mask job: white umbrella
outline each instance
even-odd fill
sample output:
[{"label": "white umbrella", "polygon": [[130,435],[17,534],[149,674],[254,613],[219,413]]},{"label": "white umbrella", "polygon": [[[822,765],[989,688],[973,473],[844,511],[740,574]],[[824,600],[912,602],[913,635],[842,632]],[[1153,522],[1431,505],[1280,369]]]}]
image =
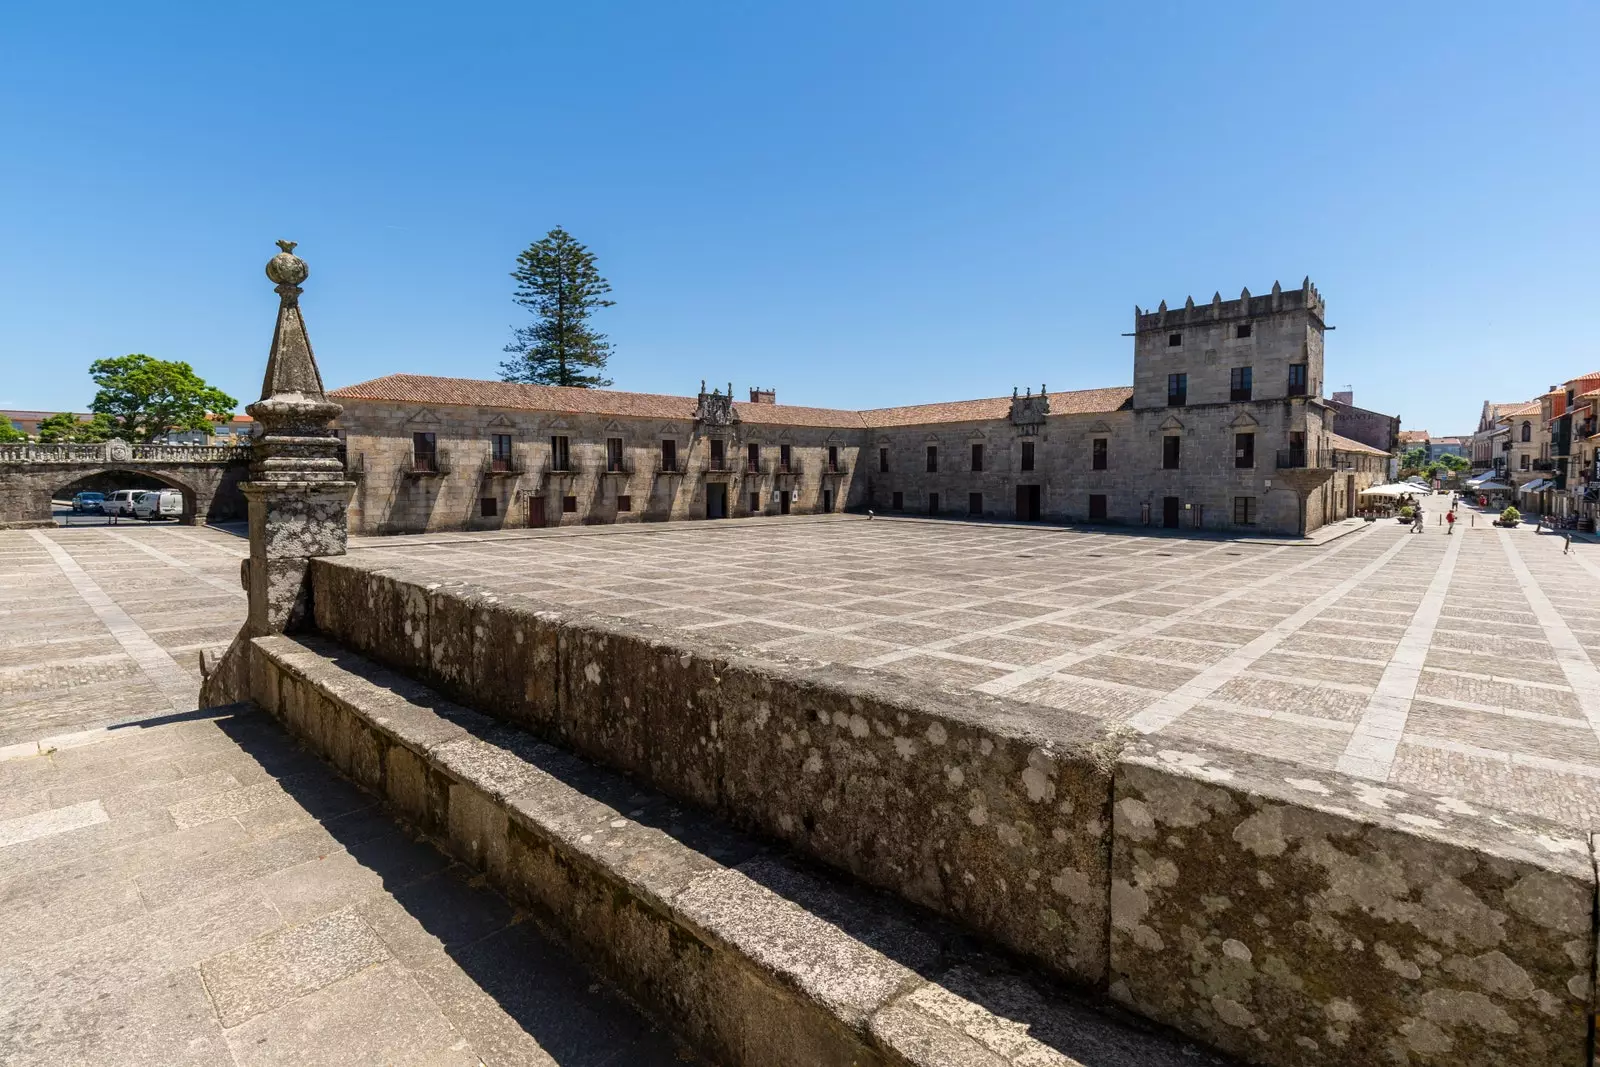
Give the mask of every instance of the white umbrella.
[{"label": "white umbrella", "polygon": [[1402,482],[1371,486],[1360,491],[1359,495],[1366,496],[1391,497],[1400,497],[1418,494],[1421,488],[1413,484]]}]

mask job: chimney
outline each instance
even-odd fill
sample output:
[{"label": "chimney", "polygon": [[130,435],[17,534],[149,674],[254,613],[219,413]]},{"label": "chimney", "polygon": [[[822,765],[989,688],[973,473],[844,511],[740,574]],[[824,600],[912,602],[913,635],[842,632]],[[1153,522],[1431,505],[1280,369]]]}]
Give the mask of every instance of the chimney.
[{"label": "chimney", "polygon": [[759,404],[776,405],[776,397],[775,390],[771,389],[763,389],[756,387],[751,387],[749,391],[750,403],[755,404]]},{"label": "chimney", "polygon": [[1353,407],[1353,391],[1335,391],[1332,395],[1332,400],[1334,403],[1349,407]]}]

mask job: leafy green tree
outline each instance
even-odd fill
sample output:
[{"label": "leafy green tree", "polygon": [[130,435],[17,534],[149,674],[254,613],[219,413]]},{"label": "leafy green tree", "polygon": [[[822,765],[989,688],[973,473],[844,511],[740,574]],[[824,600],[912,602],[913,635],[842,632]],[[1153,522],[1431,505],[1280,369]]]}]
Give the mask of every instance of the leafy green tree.
[{"label": "leafy green tree", "polygon": [[615,304],[604,296],[612,289],[598,271],[594,254],[558,226],[521,253],[511,276],[518,282],[513,299],[535,316],[533,324],[514,328],[514,339],[503,348],[514,357],[500,364],[503,381],[590,388],[611,386],[612,380],[601,375],[612,351],[610,343],[589,324],[591,312]]},{"label": "leafy green tree", "polygon": [[1450,471],[1458,472],[1469,469],[1471,463],[1467,458],[1451,453],[1444,453],[1435,462]]},{"label": "leafy green tree", "polygon": [[72,413],[59,413],[41,421],[39,429],[39,440],[46,443],[93,443],[107,441],[119,432],[116,424],[108,415],[96,413],[89,422],[82,421]]},{"label": "leafy green tree", "polygon": [[213,422],[228,418],[239,402],[227,394],[203,381],[187,362],[157,360],[143,354],[133,354],[94,361],[89,372],[99,389],[90,407],[94,413],[106,416],[114,425],[117,434],[135,441],[150,441],[172,430],[209,430]]},{"label": "leafy green tree", "polygon": [[26,434],[15,426],[6,416],[0,416],[0,443],[22,442],[28,439]]},{"label": "leafy green tree", "polygon": [[1402,472],[1414,472],[1426,467],[1429,461],[1426,447],[1417,447],[1408,450],[1402,454],[1400,461],[1400,468]]}]

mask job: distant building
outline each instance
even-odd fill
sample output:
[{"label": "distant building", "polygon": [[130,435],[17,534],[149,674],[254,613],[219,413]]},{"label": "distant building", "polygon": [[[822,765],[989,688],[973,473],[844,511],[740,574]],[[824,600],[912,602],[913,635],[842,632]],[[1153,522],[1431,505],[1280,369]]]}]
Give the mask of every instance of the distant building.
[{"label": "distant building", "polygon": [[227,421],[216,423],[208,430],[171,431],[160,439],[164,444],[228,445],[247,443],[255,432],[256,424],[248,415],[233,415]]},{"label": "distant building", "polygon": [[[331,391],[344,410],[336,422],[357,487],[349,512],[352,533],[385,533],[460,528],[504,528],[837,511],[849,507],[937,516],[1116,523],[1284,534],[1301,534],[1352,514],[1361,489],[1386,477],[1396,420],[1323,400],[1323,300],[1309,280],[1302,288],[1169,308],[1135,311],[1132,385],[1114,388],[1026,394],[860,411],[781,405],[772,389],[752,389],[748,403],[703,385],[698,396],[672,396],[397,374]],[[1340,410],[1380,447],[1342,434],[1335,423]]]},{"label": "distant building", "polygon": [[1393,453],[1399,449],[1401,440],[1405,435],[1400,429],[1400,418],[1356,406],[1353,402],[1353,391],[1335,391],[1327,403],[1333,412],[1333,431],[1344,437],[1352,439],[1384,452]]},{"label": "distant building", "polygon": [[[31,410],[0,410],[0,416],[4,416],[19,430],[31,436],[37,436],[42,422],[55,416],[59,412]],[[89,413],[73,413],[79,422],[88,423],[94,417]]]}]

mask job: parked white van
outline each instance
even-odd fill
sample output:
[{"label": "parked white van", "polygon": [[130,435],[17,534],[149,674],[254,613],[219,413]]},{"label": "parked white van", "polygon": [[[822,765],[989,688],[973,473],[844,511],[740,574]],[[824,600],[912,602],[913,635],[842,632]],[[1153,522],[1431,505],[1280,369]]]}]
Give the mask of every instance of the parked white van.
[{"label": "parked white van", "polygon": [[144,494],[146,490],[118,490],[106,497],[103,506],[105,514],[109,516],[133,516],[135,512],[135,505],[136,499]]},{"label": "parked white van", "polygon": [[136,518],[147,520],[182,517],[183,509],[183,496],[178,490],[143,491],[134,501],[134,513]]}]

